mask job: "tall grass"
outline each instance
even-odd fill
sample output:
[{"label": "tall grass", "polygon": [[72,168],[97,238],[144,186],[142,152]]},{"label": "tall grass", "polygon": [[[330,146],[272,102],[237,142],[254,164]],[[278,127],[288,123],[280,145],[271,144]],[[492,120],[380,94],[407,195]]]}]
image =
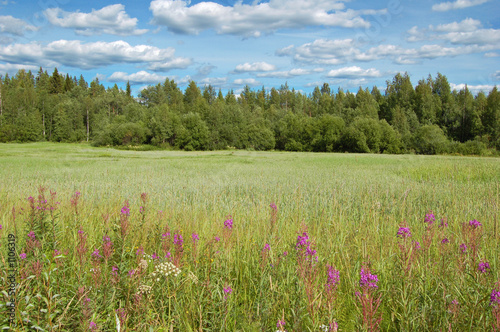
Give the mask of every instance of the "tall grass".
[{"label": "tall grass", "polygon": [[[59,331],[116,330],[118,321],[122,331],[152,330],[157,331],[266,331],[273,330],[304,331],[339,330],[427,331],[446,330],[493,330],[500,319],[491,295],[498,277],[498,225],[500,170],[499,159],[433,156],[404,156],[292,153],[264,153],[233,151],[195,153],[154,151],[141,152],[91,148],[87,145],[73,145],[38,143],[26,145],[0,145],[0,224],[2,265],[7,263],[7,234],[17,234],[17,255],[26,253],[26,258],[19,258],[16,318],[18,326],[12,330],[26,331],[32,328]],[[377,276],[376,288],[360,282],[362,268],[366,275]],[[328,288],[329,276],[334,270],[339,272],[339,281]],[[7,272],[2,272],[2,291],[8,291]],[[399,228],[406,228],[412,236],[402,236],[397,236]],[[434,223],[424,222],[431,209],[435,219]],[[475,219],[482,224],[475,228],[468,223]],[[233,228],[225,227],[224,222],[231,219]],[[4,307],[9,300],[4,295],[0,302]]]}]

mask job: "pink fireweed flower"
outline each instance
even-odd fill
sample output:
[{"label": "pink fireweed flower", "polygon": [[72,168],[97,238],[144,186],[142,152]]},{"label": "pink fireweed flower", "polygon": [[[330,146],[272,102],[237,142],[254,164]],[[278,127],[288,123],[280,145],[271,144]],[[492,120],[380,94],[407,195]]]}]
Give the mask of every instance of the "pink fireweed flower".
[{"label": "pink fireweed flower", "polygon": [[480,262],[478,266],[478,271],[481,273],[486,273],[488,269],[489,270],[490,270],[490,266],[488,262]]},{"label": "pink fireweed flower", "polygon": [[464,243],[463,242],[460,246],[460,249],[462,253],[466,253],[467,251],[467,245]]},{"label": "pink fireweed flower", "polygon": [[195,233],[192,233],[192,240],[195,245],[196,243],[199,239],[199,235]]},{"label": "pink fireweed flower", "polygon": [[102,257],[100,254],[99,249],[95,249],[92,253],[92,255],[91,253],[92,258],[97,259],[103,258]]},{"label": "pink fireweed flower", "polygon": [[404,238],[402,239],[406,238],[411,237],[411,233],[409,227],[400,227],[397,233],[397,237]]},{"label": "pink fireweed flower", "polygon": [[183,245],[183,238],[181,234],[174,234],[174,244],[180,247],[184,246]]},{"label": "pink fireweed flower", "polygon": [[233,219],[231,218],[232,219],[228,219],[224,221],[224,228],[231,229],[233,228]]},{"label": "pink fireweed flower", "polygon": [[420,243],[417,241],[413,241],[413,245],[415,250],[420,250],[421,248]]},{"label": "pink fireweed flower", "polygon": [[278,320],[277,324],[276,324],[278,331],[283,331],[286,324],[284,320]]},{"label": "pink fireweed flower", "polygon": [[154,261],[155,260],[159,258],[159,256],[154,252],[151,257]]},{"label": "pink fireweed flower", "polygon": [[448,244],[450,242],[448,238],[443,238],[445,239],[442,239],[441,243],[444,244]]},{"label": "pink fireweed flower", "polygon": [[262,252],[270,251],[270,249],[271,249],[269,244],[267,243],[266,243],[262,250]]},{"label": "pink fireweed flower", "polygon": [[215,236],[214,238],[215,242],[219,242],[220,241],[220,237],[219,236]]},{"label": "pink fireweed flower", "polygon": [[136,256],[142,256],[144,253],[144,248],[143,250],[142,246],[138,248],[136,252]]},{"label": "pink fireweed flower", "polygon": [[227,299],[229,297],[233,290],[232,289],[230,286],[225,287],[227,288],[223,288],[224,295],[225,293],[224,299]]},{"label": "pink fireweed flower", "polygon": [[333,266],[328,266],[327,278],[326,287],[328,292],[332,292],[333,291],[337,288],[340,281],[339,271],[335,270]]},{"label": "pink fireweed flower", "polygon": [[430,225],[434,223],[435,219],[435,217],[432,211],[429,211],[429,213],[425,215],[425,218],[424,222],[429,224]]},{"label": "pink fireweed flower", "polygon": [[171,260],[172,255],[171,254],[170,252],[167,252],[165,256],[166,259]]},{"label": "pink fireweed flower", "polygon": [[474,229],[475,229],[482,226],[482,224],[476,220],[475,219],[470,221],[469,220],[469,225]]},{"label": "pink fireweed flower", "polygon": [[29,237],[33,240],[35,240],[36,237],[34,232],[32,231],[31,230],[28,234],[28,238]]},{"label": "pink fireweed flower", "polygon": [[491,293],[490,300],[490,305],[496,307],[500,306],[500,290],[493,289]]},{"label": "pink fireweed flower", "polygon": [[26,253],[21,253],[19,256],[21,260],[27,259],[25,258],[27,257]]},{"label": "pink fireweed flower", "polygon": [[286,250],[284,253],[283,251],[283,255],[285,258],[288,254],[288,253]]},{"label": "pink fireweed flower", "polygon": [[0,225],[0,230],[2,230],[2,228],[3,228],[1,224]]},{"label": "pink fireweed flower", "polygon": [[118,274],[118,268],[117,266],[113,266],[112,268],[112,272],[110,273],[114,276],[117,276]]},{"label": "pink fireweed flower", "polygon": [[171,234],[169,233],[171,232],[167,232],[162,234],[162,238],[165,239],[169,237],[170,237]]},{"label": "pink fireweed flower", "polygon": [[136,271],[133,269],[128,272],[129,277],[132,277],[135,273]]},{"label": "pink fireweed flower", "polygon": [[359,283],[361,288],[368,288],[366,289],[378,288],[377,283],[379,280],[378,281],[378,277],[379,276],[371,274],[368,269],[367,271],[364,267],[361,268],[360,277],[360,281]]},{"label": "pink fireweed flower", "polygon": [[443,227],[444,228],[448,227],[448,223],[447,223],[446,219],[441,219],[441,225],[440,223],[439,227]]},{"label": "pink fireweed flower", "polygon": [[130,210],[128,206],[126,205],[124,206],[123,206],[121,210],[121,214],[128,216],[130,215]]},{"label": "pink fireweed flower", "polygon": [[271,203],[270,206],[272,209],[277,210],[277,207],[275,203]]},{"label": "pink fireweed flower", "polygon": [[95,322],[91,321],[89,325],[89,329],[92,331],[97,328],[97,324]]}]

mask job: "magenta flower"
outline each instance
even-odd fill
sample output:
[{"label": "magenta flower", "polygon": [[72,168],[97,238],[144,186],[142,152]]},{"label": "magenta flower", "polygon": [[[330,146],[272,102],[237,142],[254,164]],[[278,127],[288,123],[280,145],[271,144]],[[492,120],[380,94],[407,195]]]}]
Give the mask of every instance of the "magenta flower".
[{"label": "magenta flower", "polygon": [[95,322],[91,321],[89,325],[89,328],[91,331],[97,328],[97,324]]},{"label": "magenta flower", "polygon": [[142,256],[144,253],[144,248],[143,250],[142,246],[138,248],[136,252],[136,256]]},{"label": "magenta flower", "polygon": [[493,289],[490,298],[490,305],[495,306],[495,307],[500,306],[500,290]]},{"label": "magenta flower", "polygon": [[182,247],[183,243],[183,238],[181,234],[174,234],[174,244],[178,246]]},{"label": "magenta flower", "polygon": [[269,244],[267,243],[266,243],[262,250],[262,252],[269,251],[271,250],[269,249],[271,249]]},{"label": "magenta flower", "polygon": [[133,269],[128,272],[129,277],[132,277],[135,273],[136,271]]},{"label": "magenta flower", "polygon": [[118,268],[117,266],[113,266],[112,269],[111,275],[112,274],[114,276],[118,276]]},{"label": "magenta flower", "polygon": [[33,240],[35,240],[36,237],[34,232],[32,231],[31,230],[28,234],[28,238],[29,237]]},{"label": "magenta flower", "polygon": [[429,213],[425,215],[425,218],[424,222],[429,224],[430,225],[434,223],[435,219],[435,217],[433,213],[431,212],[433,211],[429,211]]},{"label": "magenta flower", "polygon": [[490,266],[488,262],[480,262],[478,266],[478,271],[481,273],[486,273],[490,268]]},{"label": "magenta flower", "polygon": [[277,324],[276,325],[278,330],[280,330],[284,329],[285,323],[286,325],[285,321],[281,320],[278,320]]},{"label": "magenta flower", "polygon": [[417,241],[413,241],[414,249],[416,250],[420,250],[421,248],[420,243]]},{"label": "magenta flower", "polygon": [[448,238],[443,238],[445,239],[442,239],[441,243],[444,244],[448,244],[450,242]]},{"label": "magenta flower", "polygon": [[94,259],[98,259],[103,257],[100,254],[99,249],[95,249],[92,253],[91,255]]},{"label": "magenta flower", "polygon": [[219,236],[215,236],[214,239],[217,243],[218,242],[220,241],[220,237]]},{"label": "magenta flower", "polygon": [[360,277],[360,281],[359,283],[361,288],[369,288],[367,289],[374,288],[378,288],[377,283],[379,281],[377,275],[375,275],[371,274],[368,270],[365,270],[365,268],[361,268]]},{"label": "magenta flower", "polygon": [[224,228],[231,229],[233,228],[233,220],[232,218],[230,219],[225,220],[224,224]]},{"label": "magenta flower", "polygon": [[404,238],[402,239],[406,238],[411,237],[411,233],[409,227],[400,227],[397,233],[397,237]]},{"label": "magenta flower", "polygon": [[0,230],[2,230],[2,228],[3,228],[1,224],[0,225]]},{"label": "magenta flower", "polygon": [[277,210],[277,207],[275,203],[271,203],[270,206],[272,209]]},{"label": "magenta flower", "polygon": [[285,258],[288,254],[288,253],[286,250],[284,253],[283,251],[283,255]]},{"label": "magenta flower", "polygon": [[326,286],[329,291],[336,289],[340,281],[339,271],[334,269],[333,266],[328,266],[327,281]]},{"label": "magenta flower", "polygon": [[154,252],[151,257],[153,260],[157,259],[160,257]]},{"label": "magenta flower", "polygon": [[19,256],[21,260],[27,259],[25,258],[27,257],[26,253],[21,253]]},{"label": "magenta flower", "polygon": [[475,229],[481,226],[482,226],[482,224],[476,220],[475,219],[470,221],[469,220],[469,225],[473,228]]},{"label": "magenta flower", "polygon": [[195,245],[196,243],[199,239],[199,235],[195,233],[192,233],[192,240]]},{"label": "magenta flower", "polygon": [[467,251],[467,247],[465,243],[462,243],[460,246],[460,248],[462,252],[462,253],[466,253]]},{"label": "magenta flower", "polygon": [[444,228],[448,227],[448,224],[446,220],[445,219],[441,219],[441,225],[440,223],[439,227],[444,227]]},{"label": "magenta flower", "polygon": [[128,216],[130,215],[130,211],[129,207],[125,205],[126,206],[123,206],[121,210],[121,214]]},{"label": "magenta flower", "polygon": [[232,292],[233,291],[231,287],[229,286],[225,287],[227,288],[223,288],[224,295],[225,293],[224,299],[227,299]]},{"label": "magenta flower", "polygon": [[170,232],[165,232],[167,233],[162,234],[162,238],[165,239],[169,237],[170,237],[171,233],[170,235]]}]

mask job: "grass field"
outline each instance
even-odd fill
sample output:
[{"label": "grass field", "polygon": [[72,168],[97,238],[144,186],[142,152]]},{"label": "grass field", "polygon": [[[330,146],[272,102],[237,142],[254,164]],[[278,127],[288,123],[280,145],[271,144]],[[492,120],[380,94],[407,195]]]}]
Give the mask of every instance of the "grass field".
[{"label": "grass field", "polygon": [[[95,148],[85,145],[40,143],[0,145],[0,226],[2,264],[8,267],[9,234],[16,234],[16,247],[15,331],[27,331],[33,328],[49,331],[117,331],[117,320],[121,331],[335,331],[367,330],[398,331],[486,331],[500,329],[499,241],[500,159],[488,158],[399,155],[327,154],[235,151],[205,152],[153,151],[142,152]],[[2,267],[1,310],[9,310],[9,271]],[[181,273],[159,274],[162,268],[172,269],[171,262]],[[5,327],[9,326],[9,315],[0,316]]]}]

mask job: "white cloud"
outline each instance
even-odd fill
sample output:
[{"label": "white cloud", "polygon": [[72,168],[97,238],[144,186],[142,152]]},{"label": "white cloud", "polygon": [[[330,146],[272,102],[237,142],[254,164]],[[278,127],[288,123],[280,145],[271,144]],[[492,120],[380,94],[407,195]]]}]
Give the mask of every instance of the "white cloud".
[{"label": "white cloud", "polygon": [[236,85],[243,85],[256,86],[261,84],[261,83],[253,78],[249,78],[247,79],[236,79],[232,82]]},{"label": "white cloud", "polygon": [[487,57],[499,57],[500,55],[500,53],[494,52],[488,52],[484,54],[486,58]]},{"label": "white cloud", "polygon": [[128,81],[132,84],[151,84],[158,83],[164,81],[168,77],[160,75],[146,72],[147,71],[141,71],[132,74],[128,74],[124,72],[114,72],[107,80],[110,82],[124,82]]},{"label": "white cloud", "polygon": [[39,67],[31,65],[27,65],[13,64],[8,63],[6,64],[0,64],[0,74],[11,73],[9,74],[14,74],[18,71],[22,69],[26,70],[26,71],[30,70],[33,72],[38,71]]},{"label": "white cloud", "polygon": [[476,85],[458,84],[450,83],[450,86],[451,90],[455,90],[459,91],[464,89],[467,85],[467,89],[474,94],[476,94],[482,91],[487,94],[489,92],[494,88],[494,85]]},{"label": "white cloud", "polygon": [[479,28],[481,27],[481,22],[479,20],[475,20],[470,18],[467,18],[460,22],[454,22],[447,24],[441,24],[434,28],[431,24],[430,28],[431,30],[439,32],[471,32],[475,31]]},{"label": "white cloud", "polygon": [[150,5],[153,16],[152,24],[167,26],[171,32],[186,34],[197,34],[204,30],[213,29],[220,34],[227,34],[240,35],[248,37],[259,37],[263,33],[270,33],[282,28],[300,28],[310,26],[331,26],[350,28],[366,28],[371,25],[360,16],[372,14],[378,11],[358,11],[346,9],[343,1],[333,0],[319,0],[315,1],[299,0],[271,0],[265,3],[259,3],[255,1],[251,4],[243,4],[240,0],[233,6],[224,6],[214,2],[201,2],[190,6],[190,1],[178,0],[153,0]]},{"label": "white cloud", "polygon": [[432,8],[433,11],[446,11],[460,9],[480,5],[489,1],[490,0],[457,0],[453,2],[444,2],[433,5]]},{"label": "white cloud", "polygon": [[11,16],[0,16],[0,33],[5,33],[17,36],[23,36],[25,32],[33,32],[38,30],[39,28],[29,24],[21,19],[15,18]]},{"label": "white cloud", "polygon": [[496,71],[496,72],[492,74],[493,79],[497,81],[500,81],[500,71]]},{"label": "white cloud", "polygon": [[124,41],[83,43],[78,40],[58,40],[43,46],[39,43],[35,42],[27,44],[13,44],[3,47],[0,46],[0,60],[12,63],[20,63],[50,66],[62,65],[84,69],[91,69],[116,64],[122,64],[127,63],[132,64],[147,63],[149,70],[164,71],[174,68],[184,68],[190,64],[191,60],[183,58],[174,57],[175,49],[169,48],[161,49],[153,46],[145,45],[132,46]]},{"label": "white cloud", "polygon": [[277,68],[273,65],[269,64],[265,62],[256,62],[252,63],[246,63],[238,65],[236,67],[234,71],[235,73],[256,72],[261,72],[272,71],[276,69]]},{"label": "white cloud", "polygon": [[266,73],[263,73],[257,74],[257,77],[262,77],[271,78],[269,77],[276,78],[280,78],[284,79],[287,78],[291,78],[299,76],[308,75],[312,73],[310,72],[312,71],[301,68],[296,68],[286,71],[274,71]]},{"label": "white cloud", "polygon": [[59,8],[49,8],[43,12],[51,24],[61,27],[75,29],[76,34],[87,35],[98,35],[103,33],[117,35],[140,35],[149,31],[146,29],[137,29],[137,18],[130,18],[124,9],[124,5],[120,4],[115,4],[104,7],[98,10],[93,9],[91,13],[71,12],[66,12]]},{"label": "white cloud", "polygon": [[373,68],[367,69],[363,69],[359,67],[355,66],[346,67],[329,71],[329,72],[326,76],[330,78],[350,79],[359,78],[373,78],[380,77],[383,75],[378,70]]},{"label": "white cloud", "polygon": [[199,82],[200,85],[206,85],[219,86],[224,85],[227,83],[228,79],[227,77],[209,77],[201,80]]}]

